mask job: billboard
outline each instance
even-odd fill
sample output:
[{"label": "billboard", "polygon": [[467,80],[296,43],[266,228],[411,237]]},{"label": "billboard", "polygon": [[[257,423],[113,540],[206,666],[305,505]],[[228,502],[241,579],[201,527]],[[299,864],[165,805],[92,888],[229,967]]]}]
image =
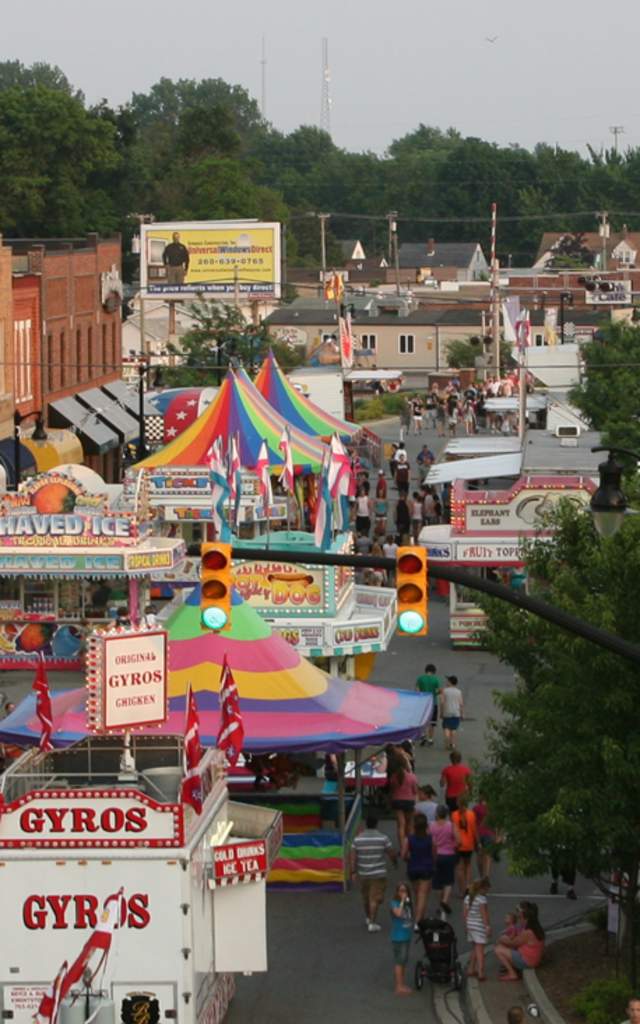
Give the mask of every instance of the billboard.
[{"label": "billboard", "polygon": [[280,251],[280,223],[246,220],[236,221],[181,222],[141,224],[140,269],[142,297],[158,296],[173,299],[203,295],[212,298],[238,297],[248,301],[280,298],[281,280]]}]

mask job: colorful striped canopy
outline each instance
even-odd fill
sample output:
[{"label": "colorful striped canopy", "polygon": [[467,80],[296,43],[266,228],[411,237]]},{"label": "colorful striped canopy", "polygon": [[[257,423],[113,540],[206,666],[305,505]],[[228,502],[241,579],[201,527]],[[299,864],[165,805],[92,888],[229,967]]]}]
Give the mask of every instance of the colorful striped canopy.
[{"label": "colorful striped canopy", "polygon": [[[332,677],[310,663],[261,619],[259,614],[234,593],[231,630],[218,635],[200,631],[199,587],[195,589],[169,620],[169,718],[161,729],[148,729],[150,735],[180,735],[184,732],[186,688],[191,681],[199,709],[203,742],[213,746],[220,727],[218,693],[222,662],[225,652],[238,688],[245,729],[244,749],[251,752],[294,751],[341,751],[419,736],[431,712],[431,697]],[[54,746],[63,747],[86,737],[85,688],[52,692]],[[34,695],[28,695],[14,712],[1,722],[0,740],[19,745],[37,744],[41,732],[35,712]]]},{"label": "colorful striped canopy", "polygon": [[297,391],[280,368],[273,353],[269,352],[255,380],[255,386],[276,410],[290,423],[305,433],[322,438],[330,437],[334,433],[338,433],[342,440],[348,440],[360,429],[355,425],[342,420],[323,410],[313,402]]},{"label": "colorful striped canopy", "polygon": [[[221,436],[225,450],[231,437],[238,436],[241,465],[250,470],[255,467],[262,440],[266,441],[272,470],[275,472],[283,466],[283,457],[277,446],[287,422],[256,389],[246,374],[229,371],[212,403],[194,423],[165,447],[137,464],[133,469],[169,467],[192,467],[208,465],[207,453],[216,438]],[[298,473],[320,473],[325,445],[299,430],[294,426],[289,426],[293,464]]]}]

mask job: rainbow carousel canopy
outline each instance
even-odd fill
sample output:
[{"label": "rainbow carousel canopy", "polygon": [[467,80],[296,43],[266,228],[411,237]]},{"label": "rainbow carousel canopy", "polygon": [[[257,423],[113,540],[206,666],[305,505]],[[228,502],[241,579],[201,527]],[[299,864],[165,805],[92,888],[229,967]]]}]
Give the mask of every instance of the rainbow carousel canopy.
[{"label": "rainbow carousel canopy", "polygon": [[[214,745],[220,727],[218,694],[222,660],[225,653],[237,684],[245,731],[244,749],[251,752],[338,751],[393,742],[420,735],[431,712],[431,697],[332,677],[312,665],[263,621],[255,610],[234,593],[231,630],[219,635],[200,631],[199,591],[197,587],[169,621],[169,720],[159,729],[148,729],[148,735],[179,735],[184,732],[186,687],[190,681],[195,691],[204,743]],[[63,747],[87,737],[84,688],[52,692],[54,746]],[[29,695],[1,724],[0,741],[20,745],[37,745],[40,733],[33,695]]]},{"label": "rainbow carousel canopy", "polygon": [[[229,371],[213,401],[197,420],[165,447],[137,464],[133,469],[169,467],[192,467],[208,465],[207,454],[214,440],[220,436],[226,449],[229,439],[235,435],[238,439],[241,465],[249,470],[255,467],[263,438],[267,444],[272,469],[275,473],[283,464],[283,457],[277,446],[287,422],[266,400],[246,375]],[[296,470],[302,473],[320,473],[325,446],[320,441],[290,425],[290,436],[293,462]]]},{"label": "rainbow carousel canopy", "polygon": [[273,353],[269,352],[255,380],[255,387],[280,414],[290,423],[305,433],[313,436],[325,438],[337,433],[343,440],[350,440],[360,429],[355,425],[342,420],[323,410],[313,402],[297,391],[280,368]]}]

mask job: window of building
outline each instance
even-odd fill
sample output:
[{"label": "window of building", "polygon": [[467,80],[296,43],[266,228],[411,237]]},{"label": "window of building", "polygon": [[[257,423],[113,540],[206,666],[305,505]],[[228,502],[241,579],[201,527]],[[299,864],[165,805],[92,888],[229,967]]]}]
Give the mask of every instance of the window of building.
[{"label": "window of building", "polygon": [[101,352],[100,356],[101,362],[106,372],[107,364],[107,324],[103,322],[102,327],[102,341]]},{"label": "window of building", "polygon": [[361,348],[365,350],[375,351],[377,346],[377,336],[374,334],[361,334],[360,338]]},{"label": "window of building", "polygon": [[[117,354],[116,324],[116,322],[112,320],[111,341],[111,364],[108,370],[114,369],[118,365]],[[107,372],[106,368],[102,373]]]},{"label": "window of building", "polygon": [[14,376],[14,392],[16,402],[24,402],[30,400],[33,396],[32,383],[31,320],[15,321],[14,330],[14,353],[15,357]]},{"label": "window of building", "polygon": [[75,379],[78,381],[82,379],[83,364],[82,341],[82,333],[81,328],[77,328],[76,333],[75,373]]},{"label": "window of building", "polygon": [[55,380],[56,368],[54,360],[54,345],[52,333],[47,333],[47,370],[48,390],[52,392],[55,388]]},{"label": "window of building", "polygon": [[544,344],[544,337],[542,333],[536,333],[535,336],[535,342],[536,346],[543,346]]},{"label": "window of building", "polygon": [[401,334],[399,337],[399,354],[414,354],[415,344],[415,339],[413,334]]},{"label": "window of building", "polygon": [[624,248],[619,250],[617,254],[617,260],[624,265],[634,265],[636,255],[635,251],[628,249]]},{"label": "window of building", "polygon": [[87,329],[87,356],[85,361],[87,365],[83,370],[87,380],[97,372],[99,375],[104,372],[99,364],[99,358],[93,350],[93,329],[90,325]]}]

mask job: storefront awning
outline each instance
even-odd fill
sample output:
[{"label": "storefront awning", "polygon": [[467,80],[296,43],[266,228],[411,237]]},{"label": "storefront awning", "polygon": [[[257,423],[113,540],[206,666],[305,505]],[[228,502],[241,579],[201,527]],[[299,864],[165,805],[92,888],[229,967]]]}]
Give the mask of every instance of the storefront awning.
[{"label": "storefront awning", "polygon": [[100,455],[118,447],[120,443],[118,435],[101,421],[97,414],[78,401],[75,397],[70,396],[50,403],[48,409],[48,420],[51,425],[56,426],[69,427],[77,433],[87,454]]},{"label": "storefront awning", "polygon": [[89,409],[95,411],[99,418],[120,434],[122,444],[133,440],[139,436],[138,420],[131,415],[116,401],[109,396],[105,391],[99,388],[92,388],[78,393],[77,399]]},{"label": "storefront awning", "polygon": [[[139,397],[136,391],[128,386],[122,379],[103,384],[101,390],[105,392],[109,397],[115,401],[124,409],[137,419],[139,415]],[[143,411],[145,416],[158,416],[158,410],[145,392],[143,403]]]},{"label": "storefront awning", "polygon": [[522,459],[522,451],[485,457],[472,458],[434,464],[428,471],[424,482],[429,485],[452,482],[456,480],[479,480],[519,475]]},{"label": "storefront awning", "polygon": [[[15,443],[13,437],[0,439],[0,464],[5,469],[7,485],[15,488]],[[29,475],[33,475],[36,470],[36,463],[33,455],[23,443],[19,441],[20,478]]]},{"label": "storefront awning", "polygon": [[47,429],[47,439],[42,441],[35,440],[28,435],[22,438],[22,443],[31,453],[35,461],[37,472],[45,472],[67,463],[82,463],[83,457],[82,445],[77,435],[72,430],[55,430]]}]

